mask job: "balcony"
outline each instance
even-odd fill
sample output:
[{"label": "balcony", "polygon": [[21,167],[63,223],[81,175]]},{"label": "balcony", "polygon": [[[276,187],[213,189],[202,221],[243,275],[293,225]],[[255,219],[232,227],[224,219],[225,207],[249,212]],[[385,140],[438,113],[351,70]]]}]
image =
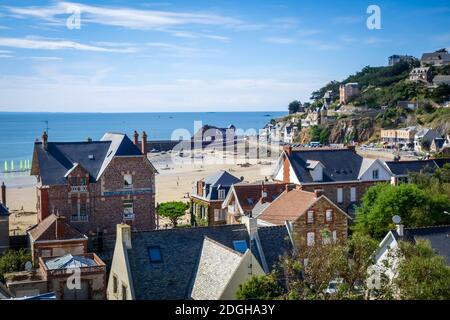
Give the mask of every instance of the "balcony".
[{"label": "balcony", "polygon": [[123,220],[134,220],[135,218],[135,214],[133,213],[123,213]]},{"label": "balcony", "polygon": [[75,186],[71,185],[73,186],[70,186],[70,191],[73,192],[87,192],[87,186],[85,185]]}]

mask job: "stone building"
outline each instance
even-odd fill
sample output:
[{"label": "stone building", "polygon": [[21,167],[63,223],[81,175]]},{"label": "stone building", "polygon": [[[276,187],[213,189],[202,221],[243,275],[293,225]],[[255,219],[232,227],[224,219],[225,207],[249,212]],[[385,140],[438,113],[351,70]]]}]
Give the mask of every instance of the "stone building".
[{"label": "stone building", "polygon": [[222,209],[222,204],[226,197],[232,185],[241,181],[242,180],[232,175],[226,171],[222,170],[203,179],[196,181],[191,194],[190,193],[191,211],[192,222],[196,225],[217,225],[226,224],[226,210]]},{"label": "stone building", "polygon": [[341,84],[339,90],[340,104],[343,105],[347,103],[349,99],[353,97],[358,96],[360,92],[359,85],[358,83],[348,83],[344,84]]},{"label": "stone building", "polygon": [[84,142],[49,142],[47,133],[42,134],[42,141],[35,142],[32,163],[31,174],[37,176],[37,183],[36,187],[38,222],[42,221],[52,213],[65,217],[68,223],[84,234],[101,236],[107,233],[114,235],[115,225],[122,222],[128,223],[136,230],[150,230],[155,228],[155,176],[156,170],[146,156],[146,139],[143,140],[142,152],[125,134],[107,133],[98,141],[88,140]]},{"label": "stone building", "polygon": [[9,248],[9,211],[7,207],[6,206],[6,187],[4,183],[2,183],[1,187],[1,191],[0,214],[0,254],[8,250]]}]

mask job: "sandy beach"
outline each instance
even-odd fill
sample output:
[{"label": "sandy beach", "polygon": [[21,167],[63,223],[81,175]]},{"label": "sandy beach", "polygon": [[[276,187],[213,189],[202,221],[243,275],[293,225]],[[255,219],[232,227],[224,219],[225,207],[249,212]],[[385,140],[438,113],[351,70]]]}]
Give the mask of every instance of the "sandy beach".
[{"label": "sandy beach", "polygon": [[[157,153],[149,154],[149,158],[158,171],[156,178],[156,202],[159,203],[169,201],[188,201],[188,195],[191,191],[195,181],[214,173],[219,170],[227,170],[232,174],[238,177],[244,177],[244,181],[253,181],[263,179],[270,174],[274,158],[264,161],[258,161],[255,159],[246,159],[242,156],[229,153],[225,154],[218,151],[204,150],[193,159],[189,157],[176,157],[174,162],[170,153]],[[34,180],[31,176],[23,186],[18,186],[16,181],[9,179],[10,184],[14,187],[8,187],[8,180],[4,182],[7,183],[7,204],[11,212],[10,221],[10,230],[11,234],[23,234],[25,230],[33,225],[37,222],[36,207],[36,199],[35,188],[31,186]],[[235,163],[225,163],[224,158],[224,154],[228,159],[233,158]],[[187,216],[179,222],[182,223],[189,223],[189,216]],[[162,226],[167,222],[160,219],[160,225]]]}]

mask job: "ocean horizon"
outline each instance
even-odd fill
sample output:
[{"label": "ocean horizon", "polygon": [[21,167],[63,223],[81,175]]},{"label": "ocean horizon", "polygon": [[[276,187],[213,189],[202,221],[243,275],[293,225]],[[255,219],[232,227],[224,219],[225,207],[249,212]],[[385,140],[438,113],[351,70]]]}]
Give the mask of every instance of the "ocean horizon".
[{"label": "ocean horizon", "polygon": [[21,163],[23,168],[27,161],[31,162],[34,141],[41,138],[42,132],[48,129],[49,141],[85,141],[88,137],[98,141],[105,132],[119,132],[127,134],[131,138],[135,129],[140,133],[145,130],[149,140],[166,140],[171,139],[172,132],[176,129],[185,129],[194,134],[194,121],[201,121],[203,125],[207,124],[222,127],[226,127],[231,124],[243,130],[253,129],[258,130],[273,118],[284,116],[288,112],[274,111],[267,111],[249,112],[244,111],[240,112],[161,112],[117,113],[91,112],[87,113],[59,112],[0,112],[0,173],[4,173],[6,165],[10,171],[12,164],[15,170],[20,169]]}]

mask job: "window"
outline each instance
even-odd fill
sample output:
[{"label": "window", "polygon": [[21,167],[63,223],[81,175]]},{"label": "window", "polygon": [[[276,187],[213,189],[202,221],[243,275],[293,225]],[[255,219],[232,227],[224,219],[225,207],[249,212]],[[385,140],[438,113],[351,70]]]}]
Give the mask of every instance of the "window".
[{"label": "window", "polygon": [[303,262],[303,265],[306,267],[308,265],[309,259],[307,258],[305,258]]},{"label": "window", "polygon": [[332,238],[335,243],[337,240],[337,233],[335,229],[333,232],[332,230]]},{"label": "window", "polygon": [[157,262],[162,262],[162,257],[161,250],[159,246],[148,247],[148,251],[150,262],[156,263]]},{"label": "window", "polygon": [[307,235],[307,246],[313,246],[315,242],[315,236],[314,232],[308,232]]},{"label": "window", "polygon": [[322,243],[323,245],[327,245],[331,243],[331,232],[329,230],[325,230],[321,233],[322,239]]},{"label": "window", "polygon": [[73,199],[72,202],[72,213],[71,220],[74,221],[88,221],[88,204],[85,202],[79,202],[75,199]]},{"label": "window", "polygon": [[218,199],[221,199],[219,200],[225,199],[225,190],[221,189],[219,190],[218,191]]},{"label": "window", "polygon": [[247,248],[247,244],[245,240],[235,240],[237,241],[233,241],[233,246],[235,250],[241,253],[245,253],[248,247]]},{"label": "window", "polygon": [[379,170],[377,169],[372,171],[373,180],[378,180],[379,178]]},{"label": "window", "polygon": [[332,209],[328,209],[326,210],[325,221],[328,222],[332,222],[333,220],[333,211]]},{"label": "window", "polygon": [[70,184],[73,186],[78,186],[78,181],[77,177],[71,177],[70,180]]},{"label": "window", "polygon": [[80,177],[80,180],[79,185],[81,186],[85,186],[86,184],[86,178],[84,177]]},{"label": "window", "polygon": [[355,187],[351,187],[350,192],[350,201],[352,202],[356,202],[356,189]]},{"label": "window", "polygon": [[133,182],[132,175],[130,174],[125,174],[124,177],[124,187],[127,188],[132,188],[133,184]]},{"label": "window", "polygon": [[118,291],[118,280],[116,275],[113,275],[113,292],[115,295]]},{"label": "window", "polygon": [[214,209],[214,221],[220,221],[220,209]]},{"label": "window", "polygon": [[50,249],[44,249],[42,250],[41,251],[41,256],[44,257],[51,257],[52,255],[51,251],[52,252]]},{"label": "window", "polygon": [[133,200],[129,199],[131,200],[123,200],[124,214],[125,216],[132,215],[133,215]]},{"label": "window", "polygon": [[127,300],[127,289],[126,285],[122,284],[122,300]]},{"label": "window", "polygon": [[310,224],[314,223],[314,212],[313,210],[309,210],[308,212],[307,210],[307,223]]},{"label": "window", "polygon": [[339,203],[343,203],[343,188],[338,188],[337,191],[337,202]]}]

